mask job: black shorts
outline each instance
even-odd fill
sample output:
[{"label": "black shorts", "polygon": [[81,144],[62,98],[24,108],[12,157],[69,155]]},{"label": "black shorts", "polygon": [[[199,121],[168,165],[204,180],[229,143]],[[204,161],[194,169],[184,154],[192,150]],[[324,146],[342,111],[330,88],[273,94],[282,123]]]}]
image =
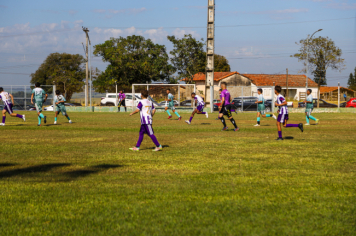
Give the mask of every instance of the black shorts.
[{"label": "black shorts", "polygon": [[230,103],[229,105],[223,106],[221,110],[218,112],[220,113],[227,116],[228,118],[232,117],[231,111],[232,107],[232,106]]},{"label": "black shorts", "polygon": [[119,106],[125,106],[123,107],[127,106],[125,104],[125,100],[123,100],[123,102],[122,100],[120,104],[119,102]]}]

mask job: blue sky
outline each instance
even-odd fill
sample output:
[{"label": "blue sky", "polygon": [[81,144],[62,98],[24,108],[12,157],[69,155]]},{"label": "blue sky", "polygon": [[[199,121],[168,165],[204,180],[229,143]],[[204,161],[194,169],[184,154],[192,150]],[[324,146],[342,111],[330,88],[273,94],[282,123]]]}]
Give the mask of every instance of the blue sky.
[{"label": "blue sky", "polygon": [[[206,38],[207,0],[189,0],[173,1],[161,0],[147,1],[139,0],[123,1],[119,0],[85,1],[79,0],[45,1],[41,0],[23,1],[0,0],[0,85],[16,85],[29,84],[30,79],[29,75],[35,71],[49,53],[60,52],[84,54],[81,43],[85,41],[85,35],[81,29],[82,25],[89,28],[92,45],[102,43],[112,37],[126,36],[136,34],[152,39],[155,43],[164,44],[169,51],[173,46],[166,39],[166,35],[175,35],[181,37],[189,32],[198,38]],[[321,28],[324,30],[315,36],[327,36],[335,41],[336,45],[343,50],[346,67],[342,72],[327,70],[328,85],[333,86],[339,82],[345,87],[349,73],[353,71],[356,66],[356,0],[278,0],[222,1],[216,0],[216,53],[223,55],[229,59],[232,70],[242,73],[284,73],[287,67],[291,74],[301,73],[303,66],[297,59],[288,56],[296,53],[299,47],[294,43]],[[106,66],[99,58],[93,58],[92,66],[104,71]]]}]

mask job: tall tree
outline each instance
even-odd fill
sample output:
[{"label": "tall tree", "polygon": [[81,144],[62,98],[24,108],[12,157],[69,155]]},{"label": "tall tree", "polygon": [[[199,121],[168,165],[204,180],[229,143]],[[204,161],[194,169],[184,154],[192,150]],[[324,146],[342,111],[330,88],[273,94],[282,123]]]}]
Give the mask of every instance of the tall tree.
[{"label": "tall tree", "polygon": [[[46,59],[35,72],[30,75],[31,79],[30,82],[33,84],[39,82],[43,85],[51,85],[55,84],[57,87],[57,89],[65,93],[66,100],[70,101],[73,94],[74,93],[83,91],[84,82],[85,76],[85,72],[83,63],[85,62],[84,57],[78,54],[57,53],[53,53],[48,55]],[[52,92],[52,88],[48,88],[47,92]]]},{"label": "tall tree", "polygon": [[186,84],[192,84],[194,75],[199,72],[205,72],[206,57],[203,48],[205,44],[201,38],[202,42],[193,38],[191,34],[187,34],[183,38],[179,39],[174,36],[168,36],[167,39],[173,43],[173,50],[169,53],[172,55],[171,62],[174,67],[178,73],[178,79],[186,79]]},{"label": "tall tree", "polygon": [[228,61],[225,56],[220,55],[216,54],[214,56],[214,71],[217,72],[230,72],[231,70],[231,68]]},{"label": "tall tree", "polygon": [[143,83],[160,80],[163,80],[169,77],[169,75],[174,73],[174,69],[168,62],[169,58],[165,46],[153,43],[150,39],[146,39],[141,36],[132,35],[125,38],[112,38],[100,44],[94,46],[94,55],[102,57],[102,60],[109,63],[105,71],[99,75],[97,79],[93,83],[96,88],[100,91],[113,90],[115,82],[116,81],[119,86],[127,86],[136,83]]},{"label": "tall tree", "polygon": [[353,89],[351,90],[356,90],[356,66],[355,68],[355,72],[354,74],[350,73],[348,83],[348,88]]},{"label": "tall tree", "polygon": [[[342,54],[342,50],[335,45],[334,41],[326,37],[311,38],[308,43],[306,39],[301,40],[295,44],[300,45],[299,53],[294,54],[290,57],[296,57],[299,61],[303,61],[304,65],[308,67],[312,72],[315,76],[316,83],[322,74],[323,76],[323,83],[326,84],[326,70],[330,68],[333,70],[341,71],[345,68],[344,59],[341,58]],[[306,62],[307,56],[307,51],[309,47],[308,60]]]}]

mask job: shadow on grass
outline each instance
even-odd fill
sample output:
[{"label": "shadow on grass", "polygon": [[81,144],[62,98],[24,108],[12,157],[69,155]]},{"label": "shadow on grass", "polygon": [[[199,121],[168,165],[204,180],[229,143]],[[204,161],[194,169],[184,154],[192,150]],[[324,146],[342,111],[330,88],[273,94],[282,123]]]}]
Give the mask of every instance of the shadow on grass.
[{"label": "shadow on grass", "polygon": [[5,167],[14,166],[18,164],[10,163],[0,163],[0,167]]},{"label": "shadow on grass", "polygon": [[290,136],[288,136],[283,139],[291,140],[295,138],[291,136]]},{"label": "shadow on grass", "polygon": [[0,172],[0,179],[3,178],[13,177],[15,176],[29,174],[45,172],[47,172],[55,168],[67,166],[71,165],[70,164],[64,163],[55,163],[51,164],[47,164],[34,166],[23,168],[8,170]]},{"label": "shadow on grass", "polygon": [[211,125],[211,123],[201,123],[201,125]]},{"label": "shadow on grass", "polygon": [[[146,150],[152,150],[156,148],[154,147],[149,147],[151,148],[140,149],[141,151]],[[170,146],[168,145],[162,145],[162,148],[167,148]]]}]

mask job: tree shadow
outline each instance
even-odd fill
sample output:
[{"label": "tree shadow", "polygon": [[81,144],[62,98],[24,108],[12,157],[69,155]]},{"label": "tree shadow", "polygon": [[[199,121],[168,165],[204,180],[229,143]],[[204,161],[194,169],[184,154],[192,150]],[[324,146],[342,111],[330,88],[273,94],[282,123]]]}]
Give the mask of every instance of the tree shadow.
[{"label": "tree shadow", "polygon": [[0,163],[0,167],[5,167],[14,166],[18,164],[10,163]]},{"label": "tree shadow", "polygon": [[45,172],[47,172],[55,168],[67,166],[71,165],[67,163],[54,163],[52,164],[47,164],[34,166],[23,168],[8,170],[0,172],[0,179],[3,178],[13,177],[15,176],[29,174]]}]

